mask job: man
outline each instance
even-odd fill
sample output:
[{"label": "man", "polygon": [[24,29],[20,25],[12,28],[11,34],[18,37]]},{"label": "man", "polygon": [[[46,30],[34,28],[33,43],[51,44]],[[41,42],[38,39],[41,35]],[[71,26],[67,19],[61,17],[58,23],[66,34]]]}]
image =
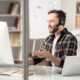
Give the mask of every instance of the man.
[{"label": "man", "polygon": [[[35,65],[39,64],[37,65],[42,65],[46,64],[47,66],[51,66],[51,65],[53,66],[60,67],[62,68],[64,64],[65,58],[67,56],[72,56],[77,54],[77,40],[74,35],[72,35],[69,31],[68,32],[66,28],[64,28],[65,23],[66,19],[66,15],[65,12],[64,12],[61,10],[52,10],[48,12],[48,20],[47,18],[48,24],[49,32],[52,34],[48,36],[45,40],[42,47],[41,46],[40,51],[36,52],[38,51],[31,52],[35,55],[33,56],[29,58],[28,57],[29,65]],[[16,63],[22,63],[22,61],[16,60],[13,61]]]}]

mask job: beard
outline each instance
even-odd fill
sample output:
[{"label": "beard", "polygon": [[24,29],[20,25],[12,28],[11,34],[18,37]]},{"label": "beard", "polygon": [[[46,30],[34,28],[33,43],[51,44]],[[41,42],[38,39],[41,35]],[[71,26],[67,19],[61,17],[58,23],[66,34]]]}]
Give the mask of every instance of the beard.
[{"label": "beard", "polygon": [[54,33],[58,31],[59,29],[59,27],[54,27],[56,28],[52,28],[52,32],[51,30],[50,33]]}]

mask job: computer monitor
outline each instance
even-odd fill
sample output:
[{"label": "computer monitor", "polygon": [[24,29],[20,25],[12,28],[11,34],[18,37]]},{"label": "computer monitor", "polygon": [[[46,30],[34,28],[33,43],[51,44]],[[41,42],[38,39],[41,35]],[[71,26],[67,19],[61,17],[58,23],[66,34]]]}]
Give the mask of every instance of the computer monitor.
[{"label": "computer monitor", "polygon": [[0,21],[0,64],[14,64],[12,53],[12,51],[10,41],[8,29],[7,23],[5,22]]}]

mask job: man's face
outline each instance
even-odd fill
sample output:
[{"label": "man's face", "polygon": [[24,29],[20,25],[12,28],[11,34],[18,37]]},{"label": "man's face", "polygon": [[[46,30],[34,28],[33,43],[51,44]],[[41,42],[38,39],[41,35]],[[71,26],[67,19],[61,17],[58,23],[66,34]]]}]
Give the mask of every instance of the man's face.
[{"label": "man's face", "polygon": [[57,13],[52,13],[48,15],[48,20],[47,18],[48,24],[49,32],[51,33],[55,33],[58,29],[58,27],[54,28],[51,28],[59,24],[59,18],[57,18],[58,13],[57,15]]}]

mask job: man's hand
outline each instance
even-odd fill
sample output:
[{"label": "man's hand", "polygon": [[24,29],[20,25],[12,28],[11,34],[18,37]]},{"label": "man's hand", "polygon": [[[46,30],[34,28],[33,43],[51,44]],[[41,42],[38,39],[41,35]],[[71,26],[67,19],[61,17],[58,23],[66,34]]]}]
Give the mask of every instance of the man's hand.
[{"label": "man's hand", "polygon": [[[29,65],[34,65],[34,63],[32,58],[28,58]],[[14,63],[20,64],[24,62],[16,59],[14,59]]]},{"label": "man's hand", "polygon": [[21,63],[24,62],[16,59],[15,60],[14,58],[14,63]]},{"label": "man's hand", "polygon": [[40,58],[44,58],[49,56],[50,52],[49,52],[45,49],[43,48],[39,48],[44,51],[38,52],[36,51],[32,52],[33,54],[38,56]]}]

